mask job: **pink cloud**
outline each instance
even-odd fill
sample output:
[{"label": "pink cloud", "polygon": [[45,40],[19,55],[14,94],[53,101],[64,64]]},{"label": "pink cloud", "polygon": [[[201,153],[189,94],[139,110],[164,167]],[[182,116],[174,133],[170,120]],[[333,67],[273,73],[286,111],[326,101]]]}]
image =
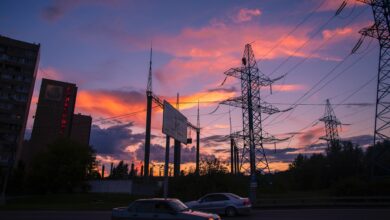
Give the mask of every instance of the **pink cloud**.
[{"label": "pink cloud", "polygon": [[335,35],[335,37],[344,37],[349,36],[353,34],[356,34],[356,30],[355,32],[354,29],[350,27],[345,27],[347,28],[337,28],[332,30],[328,30],[328,29],[323,31],[322,34],[322,35],[324,39],[325,40],[329,39]]},{"label": "pink cloud", "polygon": [[55,80],[63,80],[64,78],[62,73],[56,69],[52,67],[48,67],[46,68],[40,68],[38,69],[38,73],[37,80],[40,81],[41,81],[42,78],[45,78]]},{"label": "pink cloud", "polygon": [[[182,83],[184,85],[190,83],[194,80],[202,82],[211,78],[221,78],[223,72],[232,67],[239,66],[242,52],[246,43],[255,41],[252,45],[256,58],[267,59],[283,58],[288,56],[303,57],[308,57],[311,49],[322,43],[324,39],[313,39],[308,43],[310,33],[311,29],[303,27],[299,33],[282,39],[283,35],[288,32],[289,27],[281,26],[272,26],[266,27],[255,25],[238,26],[233,24],[215,26],[213,24],[198,28],[185,28],[178,35],[160,36],[155,40],[156,50],[171,54],[173,57],[166,65],[158,69],[156,75],[159,81],[163,83],[172,82]],[[348,35],[352,30],[343,30],[328,30],[324,32],[324,37],[329,37],[336,33],[341,38]],[[313,58],[328,59],[320,54],[309,55]],[[274,48],[274,45],[279,42],[278,47]],[[296,50],[305,45],[300,51]]]},{"label": "pink cloud", "polygon": [[240,9],[236,16],[233,19],[234,22],[239,23],[250,21],[256,16],[260,16],[261,15],[261,11],[258,9],[250,9],[242,8],[244,9]]},{"label": "pink cloud", "polygon": [[324,129],[323,127],[319,127],[317,128],[313,128],[304,133],[299,135],[298,138],[299,142],[298,145],[301,146],[306,146],[310,144],[311,144],[319,139],[319,137],[323,136],[324,134]]},{"label": "pink cloud", "polygon": [[282,85],[273,85],[272,88],[273,91],[288,92],[296,91],[300,91],[306,89],[306,87],[305,85],[297,84],[284,84]]}]

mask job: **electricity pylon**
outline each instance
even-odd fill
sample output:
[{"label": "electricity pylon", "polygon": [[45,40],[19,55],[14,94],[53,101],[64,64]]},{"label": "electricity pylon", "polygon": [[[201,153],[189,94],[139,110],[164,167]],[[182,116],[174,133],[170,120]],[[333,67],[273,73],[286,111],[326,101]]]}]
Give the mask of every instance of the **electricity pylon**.
[{"label": "electricity pylon", "polygon": [[257,186],[256,175],[257,172],[263,172],[269,169],[268,163],[265,151],[263,146],[264,142],[262,123],[262,113],[271,114],[281,112],[280,110],[266,103],[261,101],[260,94],[260,88],[263,86],[271,86],[271,84],[278,79],[271,79],[263,74],[260,73],[252,48],[250,44],[246,44],[242,60],[242,67],[232,68],[224,73],[227,77],[231,76],[241,80],[241,96],[222,101],[220,104],[228,105],[242,108],[243,126],[243,138],[244,142],[241,155],[241,168],[247,171],[250,171],[251,178],[250,185],[250,198],[253,204],[256,202],[256,190]]},{"label": "electricity pylon", "polygon": [[372,7],[375,23],[371,26],[363,29],[359,31],[364,37],[367,36],[378,39],[380,47],[378,71],[376,103],[374,137],[374,144],[379,141],[389,140],[390,134],[390,94],[389,96],[390,88],[390,28],[389,24],[390,4],[390,0],[357,0],[360,2],[366,3]]},{"label": "electricity pylon", "polygon": [[341,122],[338,120],[330,103],[329,99],[327,99],[326,102],[325,113],[323,117],[318,120],[324,122],[325,126],[325,130],[326,136],[319,138],[327,141],[327,150],[331,149],[331,147],[335,147],[339,146],[338,126],[341,126]]}]

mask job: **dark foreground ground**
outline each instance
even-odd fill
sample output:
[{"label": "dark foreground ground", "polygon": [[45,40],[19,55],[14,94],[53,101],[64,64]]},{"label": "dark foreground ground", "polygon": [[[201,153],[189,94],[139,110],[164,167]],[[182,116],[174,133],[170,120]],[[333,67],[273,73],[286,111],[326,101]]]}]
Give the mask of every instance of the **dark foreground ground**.
[{"label": "dark foreground ground", "polygon": [[[327,209],[283,209],[279,210],[275,209],[271,210],[254,210],[250,216],[243,216],[231,218],[226,218],[233,220],[247,219],[276,220],[286,219],[299,220],[305,219],[322,220],[336,219],[345,220],[386,220],[390,219],[390,209],[376,209],[372,208],[368,209],[363,208],[357,209]],[[110,212],[106,211],[0,211],[0,220],[54,220],[52,219],[61,220],[110,220]]]}]

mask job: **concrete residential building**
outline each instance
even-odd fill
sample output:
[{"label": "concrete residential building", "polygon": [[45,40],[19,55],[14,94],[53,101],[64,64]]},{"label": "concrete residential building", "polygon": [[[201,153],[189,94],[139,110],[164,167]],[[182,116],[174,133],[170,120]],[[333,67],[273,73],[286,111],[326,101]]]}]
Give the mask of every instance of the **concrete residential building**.
[{"label": "concrete residential building", "polygon": [[75,84],[52,80],[43,78],[42,81],[39,96],[31,138],[27,152],[27,154],[30,158],[28,160],[37,153],[45,149],[47,145],[54,141],[56,139],[63,137],[70,137],[72,124],[72,120],[76,101],[77,88]]},{"label": "concrete residential building", "polygon": [[80,143],[84,145],[89,145],[90,137],[91,130],[92,118],[93,117],[89,116],[78,114],[74,114],[73,117],[70,138],[71,139]]},{"label": "concrete residential building", "polygon": [[6,165],[19,160],[20,155],[30,106],[39,62],[40,44],[33,44],[5,37],[0,35],[0,164]]},{"label": "concrete residential building", "polygon": [[35,117],[31,138],[23,155],[26,163],[32,161],[33,157],[46,149],[47,145],[59,138],[69,138],[82,144],[89,145],[92,117],[79,114],[74,114],[77,92],[77,88],[76,84],[58,81],[44,78],[42,80],[37,107]]}]

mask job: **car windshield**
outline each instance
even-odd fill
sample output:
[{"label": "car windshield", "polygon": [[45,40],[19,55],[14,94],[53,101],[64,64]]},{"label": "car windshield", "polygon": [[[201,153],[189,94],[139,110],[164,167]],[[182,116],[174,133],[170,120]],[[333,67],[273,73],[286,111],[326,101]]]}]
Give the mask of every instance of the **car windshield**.
[{"label": "car windshield", "polygon": [[237,199],[241,199],[241,197],[232,193],[229,193],[229,195]]},{"label": "car windshield", "polygon": [[179,212],[189,210],[189,208],[183,203],[179,200],[171,200],[170,203],[171,206],[175,211]]}]

